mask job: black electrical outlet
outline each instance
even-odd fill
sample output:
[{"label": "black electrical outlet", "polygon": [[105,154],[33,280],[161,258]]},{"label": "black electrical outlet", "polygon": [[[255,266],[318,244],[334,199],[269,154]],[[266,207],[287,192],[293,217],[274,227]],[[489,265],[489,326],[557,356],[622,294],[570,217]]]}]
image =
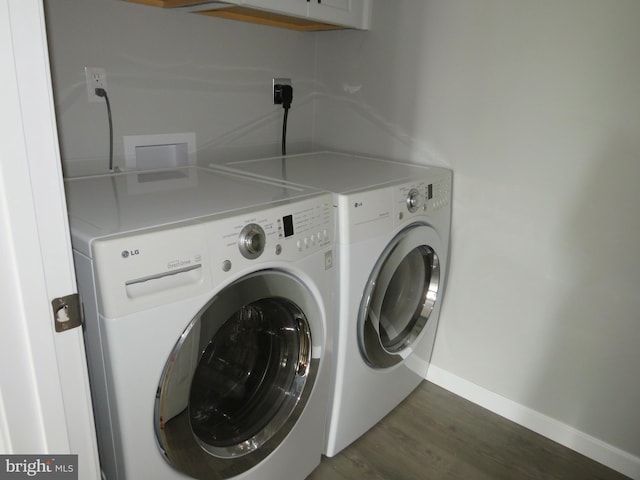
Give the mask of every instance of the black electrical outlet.
[{"label": "black electrical outlet", "polygon": [[287,78],[273,78],[273,98],[274,104],[279,105],[283,103],[282,88],[285,84],[291,86],[291,80]]}]

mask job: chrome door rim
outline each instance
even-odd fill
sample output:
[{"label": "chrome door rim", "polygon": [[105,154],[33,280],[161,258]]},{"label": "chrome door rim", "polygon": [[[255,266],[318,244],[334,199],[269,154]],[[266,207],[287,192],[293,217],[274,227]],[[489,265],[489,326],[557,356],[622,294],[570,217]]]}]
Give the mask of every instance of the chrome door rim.
[{"label": "chrome door rim", "polygon": [[[257,432],[250,437],[231,445],[213,445],[200,437],[194,432],[188,408],[190,399],[186,402],[184,409],[170,419],[164,418],[171,395],[169,384],[172,377],[171,371],[183,346],[189,342],[190,336],[202,318],[215,302],[219,302],[220,317],[226,317],[212,330],[217,333],[230,316],[229,311],[235,313],[237,305],[229,306],[231,297],[235,298],[234,289],[243,289],[244,297],[238,303],[245,305],[250,302],[270,298],[296,305],[293,297],[300,297],[300,304],[306,305],[307,314],[319,318],[320,310],[311,293],[299,280],[287,273],[276,270],[266,270],[248,275],[222,290],[194,317],[174,347],[161,376],[156,397],[154,425],[159,446],[168,461],[179,470],[195,478],[210,479],[224,479],[234,477],[258,464],[280,444],[295,425],[306,405],[314,385],[321,359],[312,357],[312,331],[304,314],[296,317],[295,326],[300,345],[294,357],[286,361],[292,364],[286,367],[295,373],[283,402],[269,421]],[[261,287],[267,293],[259,293]],[[276,279],[279,286],[273,286]],[[269,288],[263,287],[271,282]],[[302,313],[303,307],[298,307]]]},{"label": "chrome door rim", "polygon": [[[374,368],[388,368],[400,363],[412,353],[415,345],[419,342],[440,296],[442,273],[440,260],[437,252],[441,250],[439,238],[432,228],[423,224],[413,224],[398,233],[387,246],[377,262],[367,282],[358,314],[358,340],[361,353],[367,364]],[[399,267],[405,259],[416,251],[420,254],[424,265],[425,276],[417,307],[404,329],[394,342],[384,342],[380,314],[386,293]]]},{"label": "chrome door rim", "polygon": [[[275,383],[275,388],[287,393],[281,402],[274,401],[275,414],[271,415],[268,421],[258,423],[257,427],[252,429],[253,434],[244,434],[245,439],[207,440],[206,433],[198,434],[199,427],[194,418],[198,413],[194,413],[193,402],[195,377],[192,382],[192,386],[188,405],[191,428],[196,437],[196,440],[202,448],[215,456],[222,458],[234,458],[250,453],[265,444],[283,426],[302,396],[308,376],[308,371],[311,360],[310,355],[310,346],[311,340],[309,327],[299,308],[297,312],[292,312],[293,322],[283,327],[294,332],[297,348],[292,353],[296,358],[287,357],[281,358],[282,363],[295,363],[295,367],[291,367],[286,371],[280,371],[280,377],[289,373],[292,377]],[[213,344],[214,337],[200,358],[206,357],[209,346]],[[259,401],[263,392],[255,391],[254,396]],[[242,312],[249,311],[253,304],[243,307]],[[198,375],[199,367],[195,371],[194,377]],[[264,371],[261,376],[267,376],[268,372]],[[249,403],[256,407],[255,403],[250,400]],[[291,303],[284,299],[276,299],[282,301]]]}]

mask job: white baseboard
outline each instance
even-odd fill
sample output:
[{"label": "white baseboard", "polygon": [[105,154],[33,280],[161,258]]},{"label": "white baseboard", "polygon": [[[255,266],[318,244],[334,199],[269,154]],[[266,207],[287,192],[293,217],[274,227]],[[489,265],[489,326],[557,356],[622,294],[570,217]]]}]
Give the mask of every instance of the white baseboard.
[{"label": "white baseboard", "polygon": [[547,416],[483,388],[438,367],[432,364],[429,368],[427,375],[427,380],[488,410],[529,429],[625,475],[635,480],[640,480],[640,458],[595,438],[559,421]]}]

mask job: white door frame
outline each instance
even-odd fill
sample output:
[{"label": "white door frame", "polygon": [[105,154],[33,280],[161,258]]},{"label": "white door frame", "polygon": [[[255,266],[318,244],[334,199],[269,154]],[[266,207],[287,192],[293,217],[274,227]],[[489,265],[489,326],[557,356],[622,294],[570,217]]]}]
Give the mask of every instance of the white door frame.
[{"label": "white door frame", "polygon": [[53,101],[42,0],[0,0],[0,89],[3,99],[0,118],[0,249],[3,258],[0,267],[0,304],[3,308],[0,324],[0,360],[3,366],[0,370],[0,452],[23,454],[58,454],[73,453],[79,455],[79,479],[97,480],[100,475],[82,332],[79,328],[55,334],[51,299],[77,292],[72,258]]}]

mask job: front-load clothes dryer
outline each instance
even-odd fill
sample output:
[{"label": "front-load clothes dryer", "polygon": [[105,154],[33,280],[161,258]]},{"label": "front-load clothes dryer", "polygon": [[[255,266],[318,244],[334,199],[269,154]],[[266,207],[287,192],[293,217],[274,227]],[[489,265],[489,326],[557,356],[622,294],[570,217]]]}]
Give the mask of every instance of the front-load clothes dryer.
[{"label": "front-load clothes dryer", "polygon": [[330,409],[325,449],[326,455],[333,456],[374,425],[401,402],[426,376],[434,343],[447,272],[451,215],[452,172],[445,168],[422,166],[338,153],[323,152],[228,163],[223,167],[258,178],[267,178],[288,185],[306,185],[334,192],[334,204],[338,210],[338,239],[339,290],[335,330],[335,357]]},{"label": "front-load clothes dryer", "polygon": [[135,172],[66,180],[66,187],[77,276],[86,317],[85,334],[102,469],[107,480],[161,479],[166,480],[207,479],[263,480],[304,479],[318,465],[323,449],[325,420],[330,386],[332,327],[326,316],[332,311],[334,214],[331,194],[308,188],[288,187],[195,167]]}]

